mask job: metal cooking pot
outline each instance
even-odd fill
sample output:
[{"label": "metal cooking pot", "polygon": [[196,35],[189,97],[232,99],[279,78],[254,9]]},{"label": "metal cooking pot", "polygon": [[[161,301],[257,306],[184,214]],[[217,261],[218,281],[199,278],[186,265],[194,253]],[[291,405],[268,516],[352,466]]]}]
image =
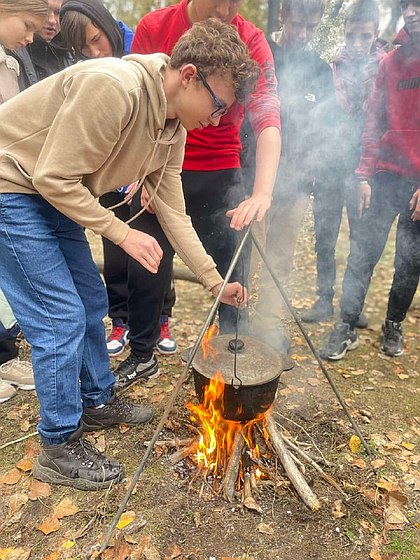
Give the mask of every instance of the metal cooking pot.
[{"label": "metal cooking pot", "polygon": [[[210,380],[219,371],[222,375],[225,386],[224,391],[222,416],[227,420],[244,422],[249,421],[266,412],[273,403],[281,374],[287,361],[285,356],[277,352],[270,346],[256,339],[246,336],[242,336],[236,341],[229,335],[222,335],[211,339],[211,350],[205,361],[202,348],[198,349],[192,363],[196,393],[200,403],[204,401],[205,388],[209,385]],[[235,352],[236,354],[236,378],[235,374]]]}]

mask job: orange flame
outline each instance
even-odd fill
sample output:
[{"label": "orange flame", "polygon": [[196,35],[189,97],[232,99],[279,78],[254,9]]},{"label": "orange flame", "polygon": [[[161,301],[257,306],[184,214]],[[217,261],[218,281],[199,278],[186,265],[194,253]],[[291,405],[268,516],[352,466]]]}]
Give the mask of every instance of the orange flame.
[{"label": "orange flame", "polygon": [[[188,402],[187,407],[191,412],[191,421],[198,423],[200,436],[198,448],[195,457],[198,466],[219,477],[223,475],[230,456],[235,435],[237,431],[241,431],[252,457],[256,458],[260,456],[258,447],[253,440],[253,426],[257,423],[262,423],[262,429],[265,431],[266,415],[262,414],[245,424],[225,419],[223,415],[223,409],[225,384],[221,373],[218,371],[205,388],[203,402],[197,405]],[[213,324],[209,328],[203,338],[201,345],[204,360],[210,358],[216,363],[218,354],[211,343],[212,337],[219,335],[219,328]]]},{"label": "orange flame", "polygon": [[211,357],[213,361],[217,360],[218,354],[212,345],[211,341],[214,336],[218,336],[219,332],[219,328],[213,323],[207,330],[201,342],[201,347],[204,361]]},{"label": "orange flame", "polygon": [[188,402],[187,406],[191,413],[191,419],[199,425],[198,429],[200,434],[198,449],[195,456],[196,461],[199,466],[218,476],[222,476],[227,465],[232,449],[233,441],[237,430],[241,430],[245,440],[254,457],[259,457],[258,446],[253,442],[252,429],[253,425],[265,418],[263,414],[245,424],[225,419],[223,415],[223,398],[225,385],[221,373],[217,372],[206,387],[205,390],[203,403],[196,405]]}]

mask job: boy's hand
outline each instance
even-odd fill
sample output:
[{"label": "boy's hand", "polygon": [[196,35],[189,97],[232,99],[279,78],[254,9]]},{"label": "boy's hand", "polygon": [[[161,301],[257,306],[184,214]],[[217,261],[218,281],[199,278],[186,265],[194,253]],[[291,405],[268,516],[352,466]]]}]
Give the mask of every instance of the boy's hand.
[{"label": "boy's hand", "polygon": [[159,265],[163,255],[163,251],[155,238],[143,232],[136,230],[130,228],[127,237],[119,246],[129,255],[137,261],[151,273],[157,273]]},{"label": "boy's hand", "polygon": [[[226,286],[220,301],[226,304],[241,308],[245,308],[248,298],[247,289],[242,286],[239,282],[234,282],[232,283],[228,283]],[[215,298],[219,294],[222,284],[218,284],[211,289],[211,293]]]},{"label": "boy's hand", "polygon": [[371,188],[370,184],[366,181],[362,181],[359,183],[358,202],[358,210],[357,212],[359,219],[361,218],[364,210],[370,207],[371,199]]},{"label": "boy's hand", "polygon": [[125,199],[128,205],[131,205],[133,196],[135,195],[131,194],[134,192],[137,186],[138,182],[136,182],[138,181],[134,182],[129,185],[128,186],[125,191],[124,194]]},{"label": "boy's hand", "polygon": [[147,190],[143,186],[141,194],[141,205],[148,213],[155,214],[155,210],[153,204],[154,203],[149,203],[150,197],[150,196]]},{"label": "boy's hand", "polygon": [[231,218],[231,222],[230,227],[238,231],[242,230],[251,223],[252,219],[256,216],[256,221],[259,222],[263,219],[265,214],[271,205],[271,195],[258,194],[250,197],[240,203],[237,208],[235,208],[226,212],[226,216]]},{"label": "boy's hand", "polygon": [[415,192],[409,203],[409,208],[414,211],[413,212],[411,216],[412,221],[419,221],[420,219],[420,185]]}]

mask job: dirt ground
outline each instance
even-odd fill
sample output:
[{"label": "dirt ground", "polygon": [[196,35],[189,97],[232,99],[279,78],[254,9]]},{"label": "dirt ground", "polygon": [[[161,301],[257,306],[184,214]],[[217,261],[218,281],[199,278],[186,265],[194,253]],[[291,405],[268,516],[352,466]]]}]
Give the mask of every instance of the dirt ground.
[{"label": "dirt ground", "polygon": [[[368,442],[372,453],[370,458],[353,438],[353,430],[297,328],[292,322],[294,369],[283,374],[276,400],[274,418],[294,440],[321,455],[332,464],[324,469],[340,484],[345,496],[324,481],[312,467],[306,466],[306,478],[323,505],[319,512],[311,512],[288,486],[278,489],[263,485],[259,499],[262,513],[247,511],[239,501],[227,503],[214,493],[211,486],[194,480],[195,466],[188,459],[172,467],[167,457],[175,450],[160,445],[150,458],[127,508],[111,546],[101,557],[105,559],[186,560],[342,560],[420,560],[420,409],[419,354],[420,296],[418,292],[405,324],[406,352],[396,360],[385,357],[379,352],[380,327],[384,316],[392,272],[393,237],[374,275],[365,310],[369,318],[369,328],[361,333],[361,346],[342,361],[326,365]],[[19,391],[17,397],[0,406],[0,560],[26,560],[92,559],[96,557],[95,545],[101,543],[144,452],[144,442],[150,438],[183,367],[179,353],[171,357],[159,357],[161,377],[131,387],[125,396],[135,401],[149,403],[155,410],[154,420],[145,427],[112,429],[89,436],[98,447],[125,462],[128,480],[106,492],[89,493],[35,483],[31,475],[32,460],[39,450],[37,435],[14,442],[36,431],[38,403],[33,392]],[[198,285],[178,280],[176,284],[178,298],[171,325],[181,351],[194,342],[211,303],[211,297]],[[309,215],[299,240],[295,272],[288,290],[296,310],[306,309],[313,301],[315,296],[315,266],[311,220]],[[160,439],[191,437],[194,433],[185,404],[196,397],[190,380],[178,398]],[[343,274],[348,247],[345,226],[340,235],[337,258],[339,286]],[[317,348],[333,322],[329,322],[308,328]],[[98,255],[100,242],[92,236],[92,246]],[[279,477],[285,475],[278,466]],[[23,354],[28,352],[23,342]]]}]

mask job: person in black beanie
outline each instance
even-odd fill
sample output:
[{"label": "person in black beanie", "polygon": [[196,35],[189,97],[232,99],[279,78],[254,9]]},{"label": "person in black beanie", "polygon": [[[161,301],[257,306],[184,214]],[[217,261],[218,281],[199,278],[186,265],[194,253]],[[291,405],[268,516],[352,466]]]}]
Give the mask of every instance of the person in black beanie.
[{"label": "person in black beanie", "polygon": [[[122,22],[116,20],[100,0],[64,0],[60,12],[60,19],[63,38],[69,48],[73,49],[77,58],[100,58],[110,56],[120,58],[129,53],[134,33]],[[94,37],[95,41],[90,40]]]}]

